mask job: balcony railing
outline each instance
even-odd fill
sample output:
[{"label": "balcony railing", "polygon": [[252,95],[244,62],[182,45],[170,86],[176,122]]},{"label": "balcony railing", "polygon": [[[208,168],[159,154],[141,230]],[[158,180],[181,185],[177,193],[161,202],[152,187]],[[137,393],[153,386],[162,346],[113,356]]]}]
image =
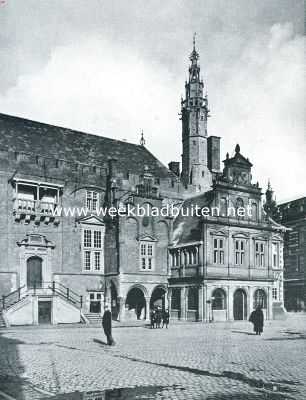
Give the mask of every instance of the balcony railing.
[{"label": "balcony railing", "polygon": [[36,213],[47,215],[53,215],[53,213],[56,207],[56,204],[52,202],[48,202],[36,200],[31,200],[19,198],[18,197],[15,201],[14,208],[15,211],[20,213],[31,214],[38,214]]},{"label": "balcony railing", "polygon": [[[246,279],[255,280],[274,279],[274,274],[272,269],[262,268],[252,268],[237,266],[226,266],[208,265],[205,270],[205,277],[209,278],[224,279]],[[199,277],[204,275],[202,267],[198,265],[191,265],[187,267],[171,267],[171,278]]]}]

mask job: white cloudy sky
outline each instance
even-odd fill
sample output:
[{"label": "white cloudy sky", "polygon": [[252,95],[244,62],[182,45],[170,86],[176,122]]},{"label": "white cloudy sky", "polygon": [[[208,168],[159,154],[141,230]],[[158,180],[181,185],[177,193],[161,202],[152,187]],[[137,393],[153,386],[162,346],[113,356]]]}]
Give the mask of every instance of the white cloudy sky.
[{"label": "white cloudy sky", "polygon": [[191,50],[193,32],[197,31],[197,45],[200,56],[202,74],[207,85],[211,114],[208,133],[222,137],[222,158],[227,151],[232,154],[236,143],[240,144],[242,153],[254,163],[253,177],[265,188],[269,177],[279,201],[306,195],[304,103],[305,82],[304,73],[303,0],[70,0],[4,0],[0,6],[0,112],[6,113],[138,143],[140,131],[144,130],[148,148],[166,164],[171,160],[181,160],[181,129],[178,114],[188,66],[188,57]]}]

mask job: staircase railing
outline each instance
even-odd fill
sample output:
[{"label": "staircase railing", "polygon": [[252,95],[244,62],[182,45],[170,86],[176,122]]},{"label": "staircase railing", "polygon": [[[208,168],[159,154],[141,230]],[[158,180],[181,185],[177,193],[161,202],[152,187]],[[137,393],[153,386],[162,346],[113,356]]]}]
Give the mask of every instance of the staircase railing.
[{"label": "staircase railing", "polygon": [[26,285],[21,286],[21,287],[5,296],[2,296],[2,300],[1,302],[0,309],[5,310],[17,303],[27,296],[30,295],[36,296],[37,295],[56,295],[64,299],[72,304],[77,308],[82,309],[83,305],[83,297],[64,285],[59,282],[53,281],[51,282],[33,282],[31,287],[26,287]]},{"label": "staircase railing", "polygon": [[2,309],[4,310],[8,308],[12,305],[18,302],[23,298],[25,297],[27,289],[25,284],[14,291],[5,296],[3,295],[2,297],[0,309]]}]

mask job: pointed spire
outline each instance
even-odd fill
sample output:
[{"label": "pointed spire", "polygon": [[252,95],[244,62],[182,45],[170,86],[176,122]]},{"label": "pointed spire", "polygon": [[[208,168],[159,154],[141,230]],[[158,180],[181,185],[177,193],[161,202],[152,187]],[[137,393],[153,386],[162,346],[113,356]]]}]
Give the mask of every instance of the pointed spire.
[{"label": "pointed spire", "polygon": [[193,48],[192,52],[190,56],[190,60],[192,61],[192,64],[197,64],[197,61],[199,57],[198,51],[197,53],[195,45],[196,43],[196,39],[195,41],[196,35],[196,31],[193,36]]},{"label": "pointed spire", "polygon": [[238,143],[235,148],[235,153],[240,153],[240,146]]},{"label": "pointed spire", "polygon": [[140,144],[141,146],[145,146],[146,140],[145,142],[143,130],[141,130],[141,135]]},{"label": "pointed spire", "polygon": [[272,191],[271,183],[270,182],[270,177],[268,180],[267,189],[268,191]]},{"label": "pointed spire", "polygon": [[194,32],[193,39],[193,51],[195,51],[195,46],[196,36],[196,32]]}]

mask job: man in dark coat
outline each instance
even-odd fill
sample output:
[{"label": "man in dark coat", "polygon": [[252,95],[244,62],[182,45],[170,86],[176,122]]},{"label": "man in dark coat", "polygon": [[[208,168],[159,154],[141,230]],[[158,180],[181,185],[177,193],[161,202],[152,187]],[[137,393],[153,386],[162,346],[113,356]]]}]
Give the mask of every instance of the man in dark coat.
[{"label": "man in dark coat", "polygon": [[167,309],[163,311],[162,318],[162,326],[163,328],[165,324],[166,328],[168,328],[169,320],[170,317],[169,310]]},{"label": "man in dark coat", "polygon": [[264,321],[264,317],[263,312],[261,308],[261,306],[257,306],[256,310],[252,312],[250,316],[249,321],[253,323],[254,327],[254,331],[256,334],[257,335],[261,335],[261,334],[263,331]]},{"label": "man in dark coat", "polygon": [[102,324],[104,332],[107,338],[107,344],[110,345],[114,345],[115,343],[112,337],[112,317],[111,312],[108,305],[105,305],[105,309],[102,320]]},{"label": "man in dark coat", "polygon": [[155,328],[156,313],[154,309],[151,309],[150,313],[150,317],[151,329]]},{"label": "man in dark coat", "polygon": [[162,314],[162,312],[160,308],[158,307],[157,306],[156,312],[155,316],[156,315],[155,319],[156,317],[156,328],[161,328]]}]

